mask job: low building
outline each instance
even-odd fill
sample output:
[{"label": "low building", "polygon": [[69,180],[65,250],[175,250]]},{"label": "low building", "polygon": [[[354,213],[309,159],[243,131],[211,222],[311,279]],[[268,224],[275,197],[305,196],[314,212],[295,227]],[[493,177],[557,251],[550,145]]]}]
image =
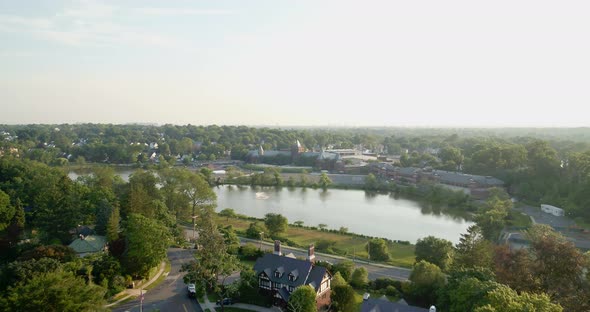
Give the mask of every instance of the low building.
[{"label": "low building", "polygon": [[275,241],[274,252],[257,259],[254,268],[259,280],[259,290],[262,295],[271,296],[275,305],[283,307],[287,307],[291,293],[298,287],[312,287],[316,293],[316,302],[318,310],[328,307],[330,304],[331,275],[325,267],[315,265],[314,245],[309,246],[308,255],[306,260],[297,259],[292,256],[286,256],[282,255],[280,241]]},{"label": "low building", "polygon": [[543,204],[541,204],[541,209],[543,212],[551,214],[555,216],[563,216],[565,215],[565,211],[561,208],[556,207],[551,205]]},{"label": "low building", "polygon": [[80,233],[80,237],[73,241],[69,246],[76,252],[79,257],[83,257],[90,254],[107,251],[107,240],[105,236],[101,236],[95,235],[85,236]]}]

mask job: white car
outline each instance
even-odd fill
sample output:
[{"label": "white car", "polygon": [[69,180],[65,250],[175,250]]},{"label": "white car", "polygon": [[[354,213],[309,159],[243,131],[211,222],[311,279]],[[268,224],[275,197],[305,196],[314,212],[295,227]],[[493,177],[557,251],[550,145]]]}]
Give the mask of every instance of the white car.
[{"label": "white car", "polygon": [[194,297],[196,294],[196,288],[195,284],[191,284],[193,283],[189,284],[188,283],[187,288],[189,297]]}]

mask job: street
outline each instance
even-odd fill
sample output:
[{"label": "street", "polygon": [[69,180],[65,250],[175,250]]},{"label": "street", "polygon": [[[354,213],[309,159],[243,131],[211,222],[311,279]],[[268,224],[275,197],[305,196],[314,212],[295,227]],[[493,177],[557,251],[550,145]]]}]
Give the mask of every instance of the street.
[{"label": "street", "polygon": [[[143,311],[151,311],[155,310],[164,311],[179,311],[183,312],[194,311],[202,311],[195,298],[188,298],[187,287],[183,280],[184,272],[179,272],[183,263],[189,263],[193,258],[194,249],[188,249],[170,248],[167,253],[171,263],[171,270],[166,279],[154,288],[144,294]],[[127,311],[131,311],[135,312],[139,311],[140,299],[136,298],[112,309],[112,311],[122,312]]]}]

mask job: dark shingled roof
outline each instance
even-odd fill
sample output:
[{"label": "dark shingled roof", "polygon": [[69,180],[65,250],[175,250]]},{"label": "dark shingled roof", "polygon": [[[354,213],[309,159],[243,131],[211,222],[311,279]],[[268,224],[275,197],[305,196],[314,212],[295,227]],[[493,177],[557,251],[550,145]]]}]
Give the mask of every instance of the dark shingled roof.
[{"label": "dark shingled roof", "polygon": [[[284,285],[296,287],[304,285],[311,285],[317,292],[321,284],[323,278],[327,271],[325,267],[319,266],[315,266],[309,261],[297,259],[271,254],[267,254],[262,257],[258,258],[254,266],[257,275],[260,275],[263,271],[273,283],[280,283]],[[290,282],[289,278],[290,273],[295,276],[295,280]],[[283,272],[279,278],[275,276],[275,271]]]},{"label": "dark shingled roof", "polygon": [[396,303],[381,299],[370,299],[363,302],[361,306],[361,312],[428,312],[428,309],[412,306],[405,305],[398,303]]}]

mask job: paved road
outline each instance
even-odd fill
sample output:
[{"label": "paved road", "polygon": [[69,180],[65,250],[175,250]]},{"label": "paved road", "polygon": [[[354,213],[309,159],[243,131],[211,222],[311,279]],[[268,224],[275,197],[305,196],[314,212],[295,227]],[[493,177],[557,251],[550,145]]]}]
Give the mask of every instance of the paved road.
[{"label": "paved road", "polygon": [[[387,277],[403,281],[407,280],[411,272],[410,269],[386,265],[370,263],[364,261],[355,260],[356,267],[365,267],[369,273],[368,276],[370,280],[382,277]],[[315,251],[316,259],[322,261],[328,261],[332,263],[336,263],[350,259],[316,252]],[[302,257],[304,258],[308,255],[306,250],[297,249],[285,246],[282,246],[282,252],[286,254],[292,253],[297,257]],[[240,238],[242,244],[249,242],[259,246],[261,241],[244,238]],[[262,248],[265,250],[273,250],[274,245],[266,242],[262,242]]]},{"label": "paved road", "polygon": [[[183,263],[187,263],[193,259],[194,250],[188,249],[170,248],[167,253],[171,263],[171,270],[166,279],[157,286],[146,293],[143,305],[143,311],[147,312],[158,309],[160,311],[178,311],[182,312],[195,311],[202,311],[196,299],[187,297],[187,292],[186,285],[183,280],[184,273],[179,271]],[[139,297],[129,302],[119,305],[111,310],[118,312],[131,311],[135,312],[139,311]]]}]

